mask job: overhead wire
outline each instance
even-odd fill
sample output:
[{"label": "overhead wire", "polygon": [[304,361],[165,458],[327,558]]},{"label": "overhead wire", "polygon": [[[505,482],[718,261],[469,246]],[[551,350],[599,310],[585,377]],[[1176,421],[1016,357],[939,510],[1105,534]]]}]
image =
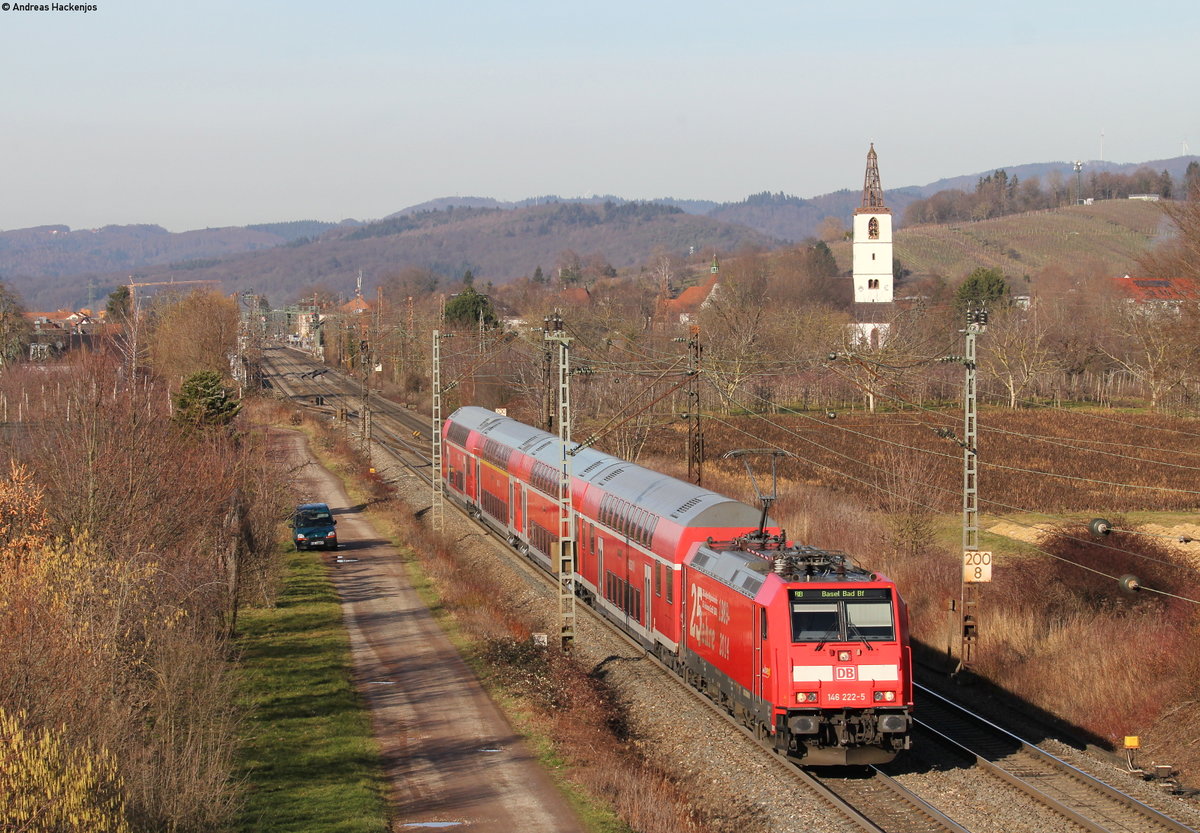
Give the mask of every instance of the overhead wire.
[{"label": "overhead wire", "polygon": [[[985,461],[981,461],[981,465],[993,468],[1004,469],[1017,472],[1047,476],[1122,488],[1147,489],[1176,492],[1188,494],[1200,494],[1200,492],[1189,490],[1131,484],[1125,484],[1108,481],[1097,480],[1092,478],[1082,478],[1070,475],[1061,475],[1056,473],[1010,466]],[[951,459],[955,459],[956,455],[947,454],[915,446],[908,445],[854,430],[839,425],[835,428],[851,434],[907,450]],[[873,466],[808,438],[803,436],[787,427],[778,425],[767,420],[769,424],[790,434],[802,441],[835,455],[879,471],[886,471],[878,467]],[[812,464],[829,470],[874,489],[879,490],[898,497],[903,497],[877,484],[857,478],[814,460],[803,458]],[[1052,438],[1048,438],[1037,435],[1030,435],[1008,431],[1004,429],[988,429],[983,430],[994,430],[1001,433],[1016,435],[1039,441],[1045,441],[1081,450],[1086,450]],[[661,364],[661,360],[651,358],[641,353],[641,359],[637,361],[617,362],[609,362],[613,372],[623,366],[628,373],[629,366],[639,363],[643,364],[650,363]],[[888,394],[885,390],[880,393],[885,397],[919,409],[925,412],[936,415],[940,418],[950,419],[949,417],[937,411]],[[1042,515],[1049,518],[1055,517],[1047,514],[1021,507],[1013,506],[992,500],[984,500],[987,504],[1001,507],[1013,511]],[[1160,461],[1148,460],[1144,458],[1134,457],[1096,450],[1099,453],[1104,453],[1137,461],[1157,464],[1172,465],[1181,468],[1191,469],[1196,467],[1165,463]],[[1088,542],[1131,556],[1145,559],[1162,563],[1171,564],[1143,554],[1135,553],[1095,542]],[[930,360],[923,360],[902,368],[898,366],[894,368],[881,362],[873,363],[878,367],[888,367],[892,369],[908,369],[928,364]],[[791,409],[783,409],[787,412],[824,425],[829,425],[825,421]],[[676,353],[666,353],[664,350],[661,354],[664,358],[669,357],[676,361],[676,367],[681,357]],[[716,420],[749,436],[755,436],[723,420]],[[724,398],[734,404],[738,404],[724,394],[717,385],[713,384],[714,389]],[[498,344],[510,344],[515,340],[496,339],[491,346]],[[937,490],[952,493],[951,490],[931,484],[923,484]],[[455,355],[459,356],[476,354],[476,350],[465,350]],[[655,381],[660,381],[672,368],[666,370],[658,375]],[[1034,529],[1038,528],[1014,520],[1014,523]],[[770,402],[763,397],[752,394],[751,395],[765,402]],[[642,371],[642,374],[651,375],[649,371]],[[911,500],[911,496],[902,496],[907,500]],[[628,351],[628,341],[623,349]],[[708,419],[717,419],[710,414]],[[760,438],[755,438],[765,442],[770,442]],[[1166,452],[1166,449],[1153,449]],[[933,507],[924,507],[936,511]],[[1189,434],[1190,432],[1181,432],[1177,433]],[[1155,426],[1139,426],[1155,428]],[[712,379],[706,379],[711,383]],[[1148,446],[1145,450],[1151,450]]]},{"label": "overhead wire", "polygon": [[[909,495],[904,495],[881,486],[802,455],[794,455],[798,458],[819,468],[825,469],[846,479],[904,500],[935,512],[940,511],[936,508],[928,505],[914,499]],[[790,453],[795,453],[788,449],[785,449],[777,443],[767,438],[761,437],[734,424],[713,415],[706,415],[705,419],[717,422],[766,446]],[[945,490],[940,487],[933,486],[933,488]]]},{"label": "overhead wire", "polygon": [[[1200,467],[1172,463],[1141,457],[1120,454],[1099,449],[1089,449],[1042,436],[982,425],[978,429],[980,433],[1000,433],[1064,446],[1068,447],[1155,465],[1161,465],[1199,471]],[[876,395],[949,420],[954,419],[936,410],[890,394],[885,390],[880,390]],[[1122,484],[1105,481],[1089,480],[1100,485],[1113,485],[1136,489],[1152,489],[1200,494],[1189,490],[1175,490],[1168,487],[1159,487],[1137,484]],[[1014,471],[1058,477],[1071,478],[1072,476],[1015,467],[981,461],[981,465],[985,465],[995,468],[1007,468]],[[1166,454],[1175,453],[1175,450],[1156,447],[1136,446],[1146,450],[1154,450]]]},{"label": "overhead wire", "polygon": [[[1133,552],[1098,541],[1078,537],[1060,530],[1059,534],[1066,538],[1080,543],[1084,543],[1123,554],[1128,556],[1177,568],[1188,568],[1187,565],[1161,559],[1146,554]],[[905,500],[934,512],[939,512],[943,510],[915,500],[909,495],[901,496],[882,487],[875,483],[855,477],[845,472],[801,455],[797,456],[809,463],[837,474],[842,477],[867,486],[905,499]],[[757,417],[765,421],[773,427],[793,435],[802,440],[867,468],[887,473],[885,470],[864,461],[829,448],[806,438],[777,423],[772,422],[760,414],[753,414]],[[982,502],[1009,510],[1034,514],[1057,520],[1054,516],[1021,507],[1012,506],[998,501],[981,498]],[[902,479],[917,483],[933,490],[953,494],[957,497],[959,493],[951,489],[911,478],[901,477]],[[787,450],[770,441],[756,437],[729,423],[711,415],[706,415],[706,419],[711,419],[783,450]],[[727,396],[718,388],[718,393],[728,402],[743,408],[749,413],[753,413],[745,405]],[[1007,521],[1026,528],[1041,531],[1039,527],[1006,517]],[[1073,564],[1077,563],[1048,552],[1047,554]],[[1083,565],[1077,565],[1095,572],[1096,571]],[[1030,544],[1036,549],[1043,551],[1040,547]],[[821,425],[829,425],[822,421]],[[1117,577],[1107,576],[1115,579]]]},{"label": "overhead wire", "polygon": [[[888,474],[886,470],[826,446],[770,421],[760,414],[755,414],[743,404],[736,401],[717,388],[717,392],[729,403],[742,408],[753,415],[765,421],[770,425],[794,436],[798,439],[832,454],[870,469]],[[828,470],[848,479],[879,490],[934,511],[941,511],[933,507],[915,501],[909,496],[899,494],[813,459],[797,455],[801,459],[815,466]],[[711,414],[705,414],[704,419],[714,420],[781,450],[786,450],[773,441],[758,437],[734,425]],[[927,486],[935,490],[957,495],[954,491],[947,488],[905,477],[899,478]]]}]

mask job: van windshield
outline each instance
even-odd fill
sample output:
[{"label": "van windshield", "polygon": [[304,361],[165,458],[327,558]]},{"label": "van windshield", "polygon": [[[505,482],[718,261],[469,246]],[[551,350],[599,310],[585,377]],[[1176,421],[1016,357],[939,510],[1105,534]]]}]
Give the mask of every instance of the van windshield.
[{"label": "van windshield", "polygon": [[331,519],[330,513],[324,512],[305,512],[299,514],[297,521],[298,525],[308,526],[328,524]]}]

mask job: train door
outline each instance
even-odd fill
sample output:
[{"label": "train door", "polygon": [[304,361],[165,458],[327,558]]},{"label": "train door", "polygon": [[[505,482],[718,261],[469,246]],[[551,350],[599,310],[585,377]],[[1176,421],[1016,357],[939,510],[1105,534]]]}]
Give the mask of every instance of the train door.
[{"label": "train door", "polygon": [[752,693],[755,698],[761,698],[763,694],[763,666],[764,660],[763,651],[767,641],[767,611],[765,607],[758,607],[757,610],[759,622],[758,633],[752,641],[754,646],[753,652],[752,685]]},{"label": "train door", "polygon": [[648,561],[644,566],[644,590],[643,594],[644,618],[644,624],[648,630],[653,630],[652,609],[652,570],[653,562]]},{"label": "train door", "polygon": [[605,598],[605,592],[607,585],[607,575],[605,571],[604,546],[604,537],[601,535],[597,536],[596,547],[597,568],[596,589],[597,596],[601,599]]},{"label": "train door", "polygon": [[506,524],[510,526],[514,526],[515,522],[516,505],[514,501],[515,490],[514,489],[514,483],[510,475],[508,486],[508,501],[506,507],[507,511]]}]

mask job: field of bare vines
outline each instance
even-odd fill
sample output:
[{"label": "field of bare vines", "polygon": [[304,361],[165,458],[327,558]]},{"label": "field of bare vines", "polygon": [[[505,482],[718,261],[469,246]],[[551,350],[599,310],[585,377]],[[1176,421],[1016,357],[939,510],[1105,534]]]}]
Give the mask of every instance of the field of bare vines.
[{"label": "field of bare vines", "polygon": [[[1072,410],[1047,408],[1021,410],[983,409],[979,417],[978,451],[981,510],[987,512],[1107,513],[1133,511],[1188,511],[1200,504],[1200,452],[1195,449],[1200,427],[1194,420],[1144,413],[1124,414],[1102,409]],[[823,414],[773,414],[760,417],[727,417],[705,423],[704,434],[710,459],[733,448],[780,448],[796,456],[780,463],[780,474],[792,481],[823,487],[855,497],[868,509],[889,509],[901,498],[935,512],[952,512],[961,507],[962,448],[958,441],[963,432],[961,409],[880,414],[851,414],[829,419]],[[646,453],[681,457],[685,436],[680,432],[650,437]]]}]

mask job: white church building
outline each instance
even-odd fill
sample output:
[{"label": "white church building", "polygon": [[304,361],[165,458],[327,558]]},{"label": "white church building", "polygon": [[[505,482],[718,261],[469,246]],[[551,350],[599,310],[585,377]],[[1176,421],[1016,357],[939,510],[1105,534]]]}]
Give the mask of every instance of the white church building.
[{"label": "white church building", "polygon": [[854,299],[854,341],[865,346],[879,347],[886,338],[893,311],[893,243],[891,210],[886,207],[880,179],[877,156],[872,143],[869,150],[861,205],[855,210],[853,218],[852,275]]}]

